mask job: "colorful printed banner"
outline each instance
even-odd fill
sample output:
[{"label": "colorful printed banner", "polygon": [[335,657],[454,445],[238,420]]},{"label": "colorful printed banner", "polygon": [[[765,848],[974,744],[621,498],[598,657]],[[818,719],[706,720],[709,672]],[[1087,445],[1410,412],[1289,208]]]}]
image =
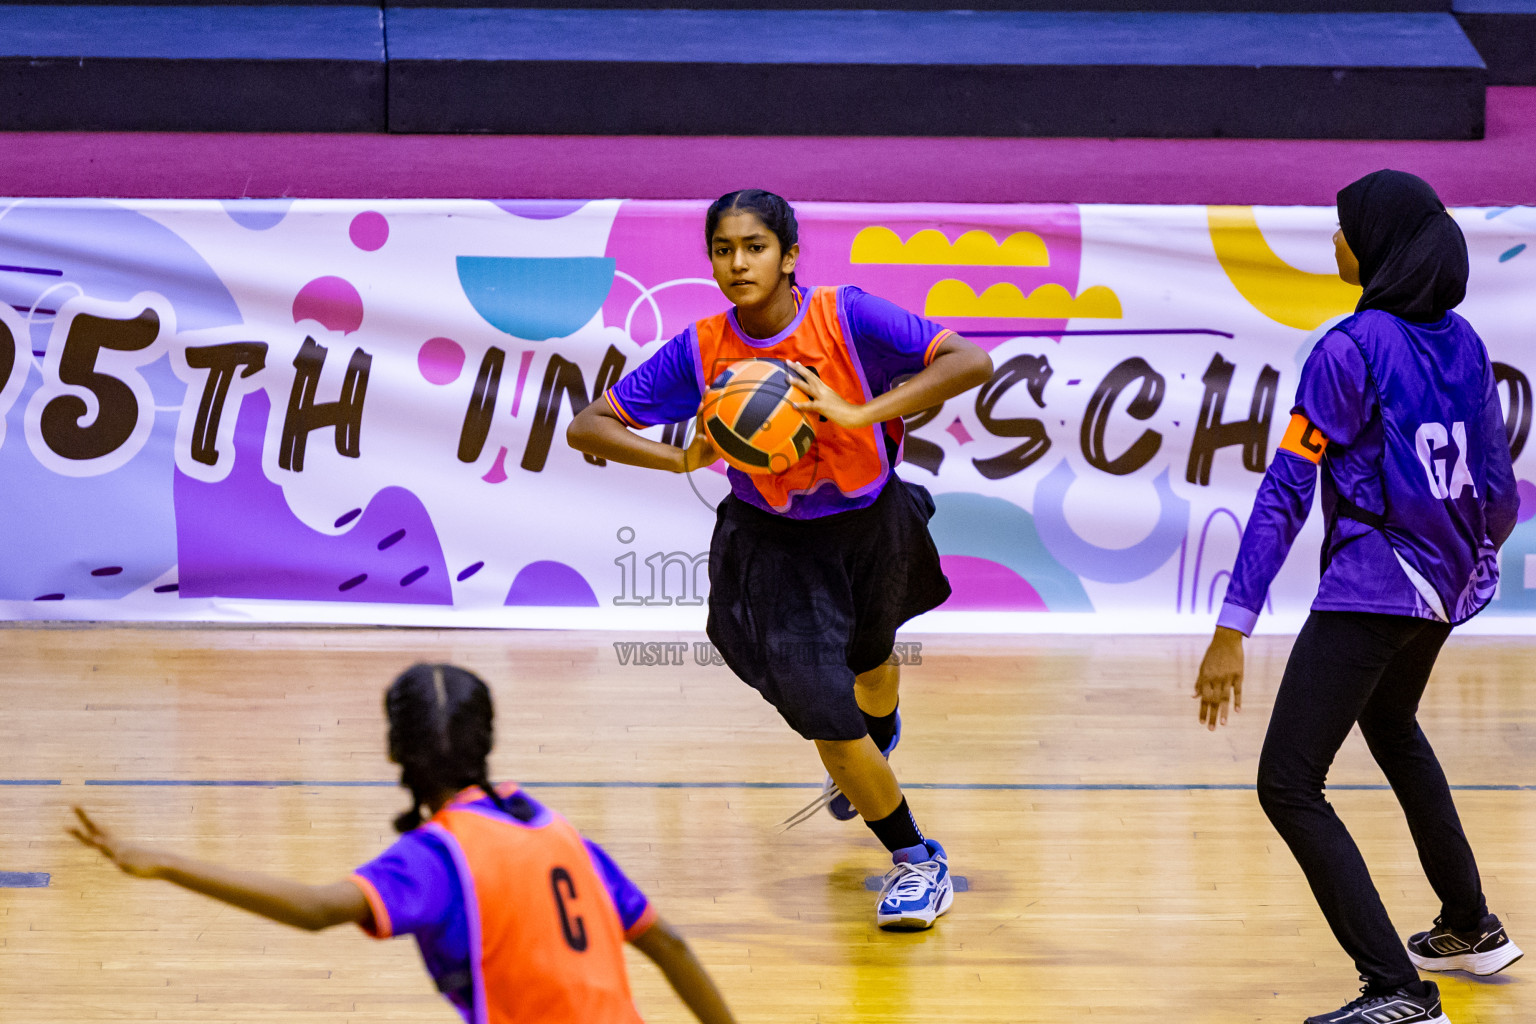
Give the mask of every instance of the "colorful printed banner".
[{"label": "colorful printed banner", "polygon": [[[691,321],[724,308],[702,248],[702,202],[19,201],[0,203],[0,535],[5,538],[0,614],[11,619],[171,619],[672,629],[702,626],[708,538],[727,481],[715,470],[677,476],[600,463],[568,448],[563,435],[573,413]],[[987,386],[912,420],[903,475],[932,489],[939,510],[931,525],[956,593],[918,625],[937,630],[1203,631],[1211,626],[1261,474],[1282,436],[1301,363],[1315,341],[1359,296],[1332,273],[1333,210],[1318,208],[882,205],[801,204],[802,283],[856,285],[949,325],[991,350],[998,372]],[[1503,552],[1501,593],[1475,624],[1481,631],[1528,632],[1536,622],[1536,471],[1529,448],[1536,349],[1528,306],[1536,278],[1536,209],[1457,210],[1471,248],[1472,286],[1462,308],[1496,359],[1523,499],[1521,523]],[[1268,628],[1295,628],[1315,589],[1321,514],[1315,514],[1272,590]],[[680,444],[682,426],[650,433]]]}]

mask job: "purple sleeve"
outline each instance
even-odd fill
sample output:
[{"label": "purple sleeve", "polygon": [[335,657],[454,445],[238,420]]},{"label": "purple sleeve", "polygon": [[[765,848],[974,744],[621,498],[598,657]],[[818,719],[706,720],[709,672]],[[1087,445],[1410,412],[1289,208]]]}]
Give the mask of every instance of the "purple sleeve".
[{"label": "purple sleeve", "polygon": [[413,933],[442,921],[451,913],[460,897],[458,884],[447,851],[423,828],[402,836],[378,857],[357,869],[353,876],[360,884],[374,914],[374,926],[369,932],[380,938]]},{"label": "purple sleeve", "polygon": [[1486,488],[1484,512],[1486,533],[1496,548],[1501,547],[1517,524],[1520,502],[1497,385],[1490,366],[1486,373],[1485,400],[1483,416],[1482,434],[1488,441],[1485,470]]},{"label": "purple sleeve", "polygon": [[696,340],[692,328],[666,342],[658,351],[606,391],[606,396],[610,406],[624,422],[633,427],[641,427],[686,421],[697,413],[703,391]]},{"label": "purple sleeve", "polygon": [[601,878],[617,910],[627,938],[632,938],[645,930],[655,918],[655,913],[646,897],[599,845],[588,839],[584,839],[594,866]]},{"label": "purple sleeve", "polygon": [[1271,584],[1311,511],[1318,467],[1307,460],[1284,450],[1277,452],[1261,484],[1242,540],[1217,624],[1250,635]]},{"label": "purple sleeve", "polygon": [[1364,359],[1355,343],[1342,332],[1330,331],[1319,343],[1307,359],[1302,369],[1292,412],[1301,412],[1320,430],[1330,443],[1346,447],[1353,443],[1372,416],[1377,400]]},{"label": "purple sleeve", "polygon": [[952,333],[941,325],[908,312],[887,300],[869,294],[854,286],[840,288],[839,300],[853,343],[874,396],[887,391],[894,379],[920,371],[931,361],[943,338]]}]

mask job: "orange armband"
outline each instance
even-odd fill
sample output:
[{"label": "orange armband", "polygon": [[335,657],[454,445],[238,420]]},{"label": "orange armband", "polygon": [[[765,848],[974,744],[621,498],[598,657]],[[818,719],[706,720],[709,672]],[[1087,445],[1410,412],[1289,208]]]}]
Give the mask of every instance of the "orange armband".
[{"label": "orange armband", "polygon": [[1294,413],[1279,447],[1281,451],[1287,451],[1316,464],[1320,462],[1326,449],[1328,441],[1321,431],[1301,413]]}]

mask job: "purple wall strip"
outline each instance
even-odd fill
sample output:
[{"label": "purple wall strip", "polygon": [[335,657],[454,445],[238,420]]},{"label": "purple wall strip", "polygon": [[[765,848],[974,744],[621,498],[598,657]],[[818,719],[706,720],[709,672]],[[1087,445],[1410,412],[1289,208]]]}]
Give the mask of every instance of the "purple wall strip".
[{"label": "purple wall strip", "polygon": [[368,198],[709,198],[743,185],[741,167],[754,166],[753,183],[798,200],[975,202],[1196,203],[1332,205],[1337,188],[1363,174],[1388,165],[1421,174],[1453,205],[1536,204],[1536,87],[1500,87],[1487,90],[1487,139],[1474,142],[1410,142],[929,138],[472,136],[116,133],[0,133],[0,192],[18,196],[85,196],[166,198],[301,197]]}]

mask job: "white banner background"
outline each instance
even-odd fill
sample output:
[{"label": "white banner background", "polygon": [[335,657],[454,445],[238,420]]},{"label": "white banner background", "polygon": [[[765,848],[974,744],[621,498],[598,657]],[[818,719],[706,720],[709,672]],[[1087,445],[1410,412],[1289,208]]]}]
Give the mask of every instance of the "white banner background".
[{"label": "white banner background", "polygon": [[[695,319],[724,308],[702,248],[702,203],[391,201],[108,202],[16,200],[0,204],[0,489],[5,571],[0,574],[0,615],[13,619],[194,620],[657,629],[702,628],[703,559],[724,477],[712,470],[682,477],[590,462],[563,443],[573,408]],[[901,474],[932,489],[940,509],[932,526],[957,594],[914,630],[1188,632],[1210,629],[1261,474],[1285,427],[1301,361],[1329,323],[1350,310],[1357,294],[1333,276],[1331,209],[806,204],[800,205],[804,284],[856,284],[965,333],[990,348],[1000,375],[916,425]],[[1469,631],[1529,633],[1536,622],[1536,476],[1527,447],[1536,346],[1531,317],[1536,210],[1456,210],[1471,249],[1472,283],[1462,309],[1504,370],[1525,517],[1504,551],[1501,593]],[[1261,629],[1296,629],[1315,590],[1321,519],[1316,510],[1274,586]]]}]

